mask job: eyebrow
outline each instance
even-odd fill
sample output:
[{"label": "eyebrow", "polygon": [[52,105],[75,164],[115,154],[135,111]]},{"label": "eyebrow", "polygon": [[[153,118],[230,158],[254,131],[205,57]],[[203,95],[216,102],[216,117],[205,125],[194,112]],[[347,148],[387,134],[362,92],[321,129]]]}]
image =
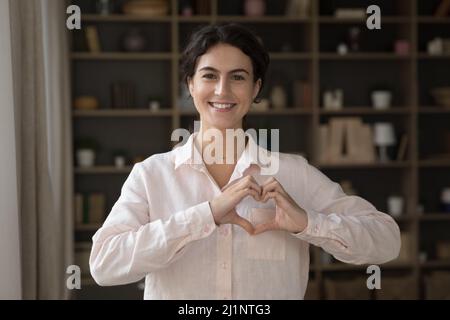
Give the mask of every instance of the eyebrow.
[{"label": "eyebrow", "polygon": [[[198,70],[199,71],[211,71],[218,72],[220,71],[212,67],[207,66],[205,67],[204,67]],[[231,73],[240,72],[244,72],[248,74],[249,75],[251,74],[246,70],[242,68],[238,68],[240,69],[234,69],[228,72]]]}]

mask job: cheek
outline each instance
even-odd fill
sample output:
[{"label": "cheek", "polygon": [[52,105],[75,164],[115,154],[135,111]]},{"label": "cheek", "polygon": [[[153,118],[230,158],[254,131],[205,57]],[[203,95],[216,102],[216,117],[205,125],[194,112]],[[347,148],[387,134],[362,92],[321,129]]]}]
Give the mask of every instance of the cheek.
[{"label": "cheek", "polygon": [[245,101],[249,100],[253,100],[253,85],[249,84],[244,84],[246,85],[240,85],[235,88],[234,92],[241,100],[245,100]]}]

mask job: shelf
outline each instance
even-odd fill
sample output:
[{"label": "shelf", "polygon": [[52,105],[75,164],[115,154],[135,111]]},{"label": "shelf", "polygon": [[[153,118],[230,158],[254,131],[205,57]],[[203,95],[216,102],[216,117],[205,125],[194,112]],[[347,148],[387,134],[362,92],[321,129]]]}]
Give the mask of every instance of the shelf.
[{"label": "shelf", "polygon": [[423,168],[438,168],[443,167],[441,168],[450,167],[450,158],[448,159],[436,159],[420,160],[419,162],[419,166]]},{"label": "shelf", "polygon": [[443,17],[425,16],[420,16],[416,19],[419,23],[436,24],[450,24],[450,18]]},{"label": "shelf", "polygon": [[437,106],[423,106],[419,107],[419,113],[424,114],[450,114],[450,108],[448,108]]},{"label": "shelf", "polygon": [[217,22],[229,22],[252,23],[311,23],[312,19],[308,17],[300,18],[302,17],[291,17],[283,15],[264,16],[260,17],[250,17],[239,15],[223,15],[216,18]]},{"label": "shelf", "polygon": [[371,107],[345,107],[340,110],[324,110],[322,106],[319,112],[322,115],[347,115],[351,114],[362,115],[406,115],[410,113],[409,108],[403,107],[391,107],[390,109],[382,110],[378,110]]},{"label": "shelf", "polygon": [[75,174],[127,174],[131,172],[132,166],[126,166],[122,168],[118,168],[114,166],[94,166],[96,167],[88,168],[82,168],[78,167],[74,169]]},{"label": "shelf", "polygon": [[[312,115],[313,113],[312,109],[310,108],[287,108],[282,110],[278,110],[270,109],[266,111],[257,111],[253,110],[249,111],[248,116],[261,116],[265,115],[270,116],[296,115]],[[180,115],[185,116],[194,116],[198,115],[198,111],[192,110],[194,111],[180,110]]]},{"label": "shelf", "polygon": [[89,22],[141,22],[145,23],[160,22],[164,22],[168,23],[172,21],[172,16],[149,16],[137,15],[115,14],[108,15],[88,14],[82,14],[82,21]]},{"label": "shelf", "polygon": [[73,110],[73,117],[169,117],[173,115],[173,110],[170,109],[166,110],[153,111],[146,109],[105,109],[101,110]]},{"label": "shelf", "polygon": [[[313,53],[309,52],[269,52],[270,59],[275,61],[276,60],[304,60],[308,61],[313,59]],[[174,56],[178,59],[182,58],[181,57],[181,53],[180,55],[179,53]]]},{"label": "shelf", "polygon": [[358,53],[348,53],[343,55],[336,53],[322,53],[318,55],[321,60],[406,60],[412,57],[409,55],[400,55],[393,52],[360,52]]},{"label": "shelf", "polygon": [[450,213],[426,213],[419,215],[419,219],[422,221],[450,221]]},{"label": "shelf", "polygon": [[431,55],[431,54],[421,52],[417,54],[417,56],[419,59],[430,60],[449,59],[450,59],[450,54],[449,54]]},{"label": "shelf", "polygon": [[181,22],[184,23],[210,23],[213,21],[213,17],[212,16],[204,15],[195,15],[191,16],[177,16],[175,21]]},{"label": "shelf", "polygon": [[[335,263],[327,265],[321,265],[322,271],[328,272],[331,271],[360,271],[364,270],[365,271],[369,265],[354,265],[342,263],[337,262],[339,263]],[[409,263],[387,263],[385,264],[379,265],[380,269],[383,270],[405,269],[409,269],[413,266]]]},{"label": "shelf", "polygon": [[78,231],[96,231],[103,225],[101,224],[78,224],[76,225],[75,226],[75,230]]},{"label": "shelf", "polygon": [[157,60],[155,61],[164,60],[169,60],[173,57],[172,53],[160,52],[135,53],[113,52],[89,53],[90,52],[75,52],[70,55],[73,60]]},{"label": "shelf", "polygon": [[271,60],[308,60],[313,58],[312,53],[298,52],[272,52],[270,53],[269,53]]},{"label": "shelf", "polygon": [[450,260],[434,260],[430,261],[422,262],[420,265],[421,268],[429,269],[432,268],[450,268]]},{"label": "shelf", "polygon": [[[320,16],[318,20],[320,22],[318,23],[337,24],[345,24],[362,23],[366,25],[367,18],[339,18],[332,16]],[[407,16],[382,16],[381,19],[381,23],[398,24],[407,23],[411,22],[410,18]]]},{"label": "shelf", "polygon": [[399,168],[401,169],[410,167],[409,166],[409,162],[404,161],[400,162],[396,161],[391,161],[393,162],[383,163],[366,163],[368,164],[360,163],[354,163],[332,164],[318,164],[317,166],[321,169],[377,169]]},{"label": "shelf", "polygon": [[83,286],[98,286],[98,285],[92,277],[82,277],[81,280],[81,286],[83,289]]}]

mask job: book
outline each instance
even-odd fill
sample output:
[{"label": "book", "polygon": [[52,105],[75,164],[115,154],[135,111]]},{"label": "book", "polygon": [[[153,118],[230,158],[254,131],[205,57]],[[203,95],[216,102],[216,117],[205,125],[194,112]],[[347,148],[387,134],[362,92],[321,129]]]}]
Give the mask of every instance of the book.
[{"label": "book", "polygon": [[342,162],[343,158],[343,148],[345,129],[345,119],[338,118],[330,119],[329,146],[329,152],[328,157],[330,163],[337,163]]},{"label": "book", "polygon": [[93,193],[89,195],[89,223],[97,224],[99,223],[103,223],[105,218],[105,198],[104,194],[100,193]]},{"label": "book", "polygon": [[293,100],[294,108],[311,108],[312,106],[312,85],[309,83],[305,81],[295,81],[293,87]]},{"label": "book", "polygon": [[121,109],[130,108],[135,108],[135,85],[131,82],[116,82],[111,85],[111,104],[112,108],[117,108]]},{"label": "book", "polygon": [[75,213],[74,220],[76,225],[82,224],[83,222],[83,195],[79,193],[76,193],[74,199],[74,215]]},{"label": "book", "polygon": [[435,12],[435,17],[445,17],[449,14],[450,10],[450,0],[442,0],[439,4]]},{"label": "book", "polygon": [[346,149],[347,153],[346,154],[349,161],[354,162],[361,162],[364,160],[363,157],[363,144],[365,142],[361,140],[361,132],[362,122],[361,118],[356,117],[354,118],[348,118],[346,121]]},{"label": "book", "polygon": [[211,1],[209,0],[196,0],[195,7],[195,14],[198,15],[209,15],[211,12]]},{"label": "book", "polygon": [[329,144],[328,139],[329,141],[329,126],[325,124],[319,126],[319,131],[318,133],[319,137],[318,154],[318,158],[320,163],[325,164],[329,162],[328,156]]},{"label": "book", "polygon": [[397,161],[401,161],[405,160],[406,154],[407,149],[408,141],[409,140],[407,134],[403,134],[400,141],[399,145],[396,159]]},{"label": "book", "polygon": [[95,53],[101,52],[101,48],[100,45],[98,32],[97,27],[93,26],[87,26],[86,29],[86,34],[87,46],[90,52]]},{"label": "book", "polygon": [[365,9],[353,8],[340,8],[335,10],[335,16],[336,18],[349,19],[365,19],[366,17],[366,13]]},{"label": "book", "polygon": [[361,161],[365,163],[374,163],[376,159],[375,147],[373,141],[373,134],[372,127],[368,124],[362,124],[360,130]]}]

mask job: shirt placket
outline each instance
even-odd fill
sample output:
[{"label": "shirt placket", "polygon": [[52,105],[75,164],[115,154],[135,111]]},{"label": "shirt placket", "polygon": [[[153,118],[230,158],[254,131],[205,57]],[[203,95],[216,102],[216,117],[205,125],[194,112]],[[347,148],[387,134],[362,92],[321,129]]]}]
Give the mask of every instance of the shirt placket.
[{"label": "shirt placket", "polygon": [[229,300],[232,299],[232,229],[230,224],[229,224],[219,226],[218,230],[217,245],[217,295],[219,299]]},{"label": "shirt placket", "polygon": [[[217,271],[216,275],[217,279],[216,281],[217,295],[218,299],[231,300],[232,298],[232,229],[230,224],[226,224],[218,226],[218,233],[216,247],[217,245],[217,263],[216,267]],[[212,184],[215,191],[215,196],[218,196],[222,192],[215,181],[210,175],[205,167],[201,166],[199,170],[206,174]]]}]

